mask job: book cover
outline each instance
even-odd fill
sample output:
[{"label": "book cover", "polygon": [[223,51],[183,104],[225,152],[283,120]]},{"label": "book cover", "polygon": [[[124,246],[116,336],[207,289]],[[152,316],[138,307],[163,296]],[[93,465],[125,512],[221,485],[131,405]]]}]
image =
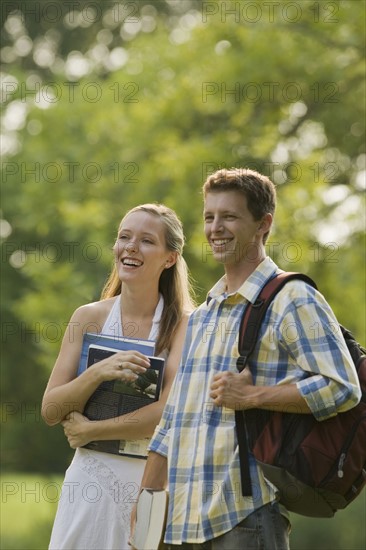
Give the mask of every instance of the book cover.
[{"label": "book cover", "polygon": [[[150,367],[134,381],[112,380],[102,382],[86,403],[83,414],[90,420],[103,420],[128,414],[128,422],[138,422],[133,416],[136,410],[159,399],[162,386],[164,367],[164,359],[150,356]],[[95,450],[109,453],[143,458],[147,457],[147,447],[151,438],[146,438],[139,440],[103,440],[90,442],[85,447]],[[117,352],[117,349],[97,344],[90,344],[86,364],[87,368],[95,363],[104,359]]]},{"label": "book cover", "polygon": [[143,488],[141,492],[137,503],[135,528],[131,542],[133,547],[137,550],[158,550],[163,542],[166,524],[168,504],[168,493],[164,490],[156,490]]},{"label": "book cover", "polygon": [[155,352],[155,342],[151,340],[147,340],[103,334],[91,333],[85,333],[83,337],[83,341],[80,359],[77,374],[78,377],[87,367],[89,349],[90,345],[99,345],[114,349],[118,351],[125,350],[135,350],[140,352],[147,356],[154,356]]}]

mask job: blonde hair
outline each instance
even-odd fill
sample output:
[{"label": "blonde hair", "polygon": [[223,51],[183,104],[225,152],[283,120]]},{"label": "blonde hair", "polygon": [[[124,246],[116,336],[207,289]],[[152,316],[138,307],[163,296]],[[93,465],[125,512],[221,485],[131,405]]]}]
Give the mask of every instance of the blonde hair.
[{"label": "blonde hair", "polygon": [[[161,204],[144,204],[135,207],[128,211],[122,220],[120,225],[129,214],[142,211],[158,217],[163,225],[164,229],[166,248],[177,253],[177,260],[175,264],[162,272],[159,281],[159,291],[164,299],[164,306],[161,318],[158,337],[156,343],[156,354],[160,353],[165,349],[169,350],[178,325],[184,313],[192,311],[195,306],[194,292],[187,265],[182,255],[185,241],[182,224],[177,215],[173,210]],[[120,295],[122,284],[118,275],[115,263],[101,293],[101,300]]]}]

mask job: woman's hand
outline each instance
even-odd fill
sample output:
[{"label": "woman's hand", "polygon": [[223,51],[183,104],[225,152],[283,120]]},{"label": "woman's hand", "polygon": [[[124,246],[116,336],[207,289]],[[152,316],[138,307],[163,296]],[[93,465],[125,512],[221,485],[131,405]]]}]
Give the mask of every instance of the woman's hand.
[{"label": "woman's hand", "polygon": [[87,370],[93,372],[98,379],[99,383],[109,380],[122,380],[131,382],[136,380],[139,374],[143,374],[150,365],[149,359],[144,355],[137,351],[120,351],[103,360],[96,363],[88,368]]},{"label": "woman's hand", "polygon": [[61,423],[64,429],[65,436],[67,437],[70,447],[74,449],[81,447],[93,440],[90,431],[91,426],[93,422],[88,419],[80,413],[76,411],[74,411],[67,415],[67,416]]}]

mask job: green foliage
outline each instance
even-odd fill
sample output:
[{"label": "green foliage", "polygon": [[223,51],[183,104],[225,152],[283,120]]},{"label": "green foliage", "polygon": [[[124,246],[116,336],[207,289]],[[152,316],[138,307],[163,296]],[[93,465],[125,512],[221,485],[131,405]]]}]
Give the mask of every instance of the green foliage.
[{"label": "green foliage", "polygon": [[0,545],[3,550],[47,550],[53,521],[61,488],[62,480],[59,476],[41,476],[17,473],[10,473],[1,477],[2,494],[1,519],[2,528]]},{"label": "green foliage", "polygon": [[361,550],[365,548],[366,540],[366,529],[364,521],[366,509],[366,494],[365,492],[348,507],[344,510],[337,512],[333,518],[321,518],[317,519],[300,516],[295,514],[291,514],[292,531],[290,537],[291,550],[327,550],[331,548],[333,550]]},{"label": "green foliage", "polygon": [[[363,2],[318,3],[301,1],[301,18],[287,11],[288,2],[277,2],[273,17],[262,7],[262,14],[254,24],[253,15],[242,10],[229,16],[223,10],[224,3],[178,2],[138,3],[137,24],[101,16],[94,24],[86,24],[71,28],[63,19],[54,24],[45,16],[37,27],[30,9],[23,18],[6,3],[12,22],[7,21],[4,39],[5,52],[4,133],[2,252],[4,266],[2,279],[3,341],[6,345],[3,356],[2,388],[6,410],[2,441],[4,466],[37,471],[61,471],[70,457],[61,430],[46,428],[30,411],[37,411],[68,320],[77,306],[98,298],[111,264],[111,249],[118,223],[126,210],[140,202],[161,201],[176,209],[184,224],[187,240],[185,255],[198,286],[200,300],[223,271],[213,263],[203,237],[201,186],[207,174],[218,167],[251,166],[271,176],[278,186],[278,212],[268,251],[283,269],[306,271],[314,277],[341,321],[362,341],[366,332],[365,317],[364,203],[362,177],[365,166],[364,137]],[[42,61],[40,39],[51,41],[55,61],[48,65]],[[34,49],[18,56],[20,37]],[[77,52],[79,65],[71,65],[72,52]],[[19,451],[25,441],[29,442],[26,455]],[[47,438],[55,443],[44,453]]]},{"label": "green foliage", "polygon": [[[270,175],[278,186],[278,205],[275,226],[266,250],[282,268],[310,273],[342,322],[365,344],[365,211],[364,192],[365,156],[364,1],[296,2],[255,2],[148,1],[120,2],[29,1],[4,3],[2,11],[3,172],[1,237],[2,255],[1,299],[2,317],[2,428],[1,449],[3,470],[50,473],[64,471],[72,456],[61,427],[48,428],[40,418],[41,399],[68,320],[76,306],[97,299],[111,265],[111,249],[118,223],[126,210],[140,202],[161,201],[176,209],[184,224],[187,240],[185,255],[202,298],[223,270],[212,261],[203,236],[201,186],[207,174],[219,167],[248,166]],[[2,549],[46,548],[57,501],[43,490],[62,478],[9,474],[2,478],[2,489],[16,492],[2,502]],[[293,516],[292,550],[357,550],[365,547],[365,494],[331,520],[317,520]],[[22,500],[22,490],[40,490],[38,502],[32,493]]]}]

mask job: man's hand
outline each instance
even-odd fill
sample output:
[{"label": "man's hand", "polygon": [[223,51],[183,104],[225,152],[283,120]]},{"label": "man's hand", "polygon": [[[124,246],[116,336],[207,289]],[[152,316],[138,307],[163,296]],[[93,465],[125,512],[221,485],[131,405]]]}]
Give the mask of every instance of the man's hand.
[{"label": "man's hand", "polygon": [[253,387],[254,389],[252,377],[249,369],[245,368],[241,373],[225,372],[219,373],[215,375],[211,386],[210,396],[216,406],[222,406],[236,410],[242,410],[255,407],[254,401],[251,398]]},{"label": "man's hand", "polygon": [[136,521],[136,517],[137,503],[135,503],[132,509],[132,510],[130,518],[130,536],[128,542],[129,546],[131,546],[132,550],[134,549],[133,545],[132,544],[132,540],[135,528]]},{"label": "man's hand", "polygon": [[81,447],[93,440],[88,429],[91,425],[91,421],[77,411],[72,411],[61,423],[64,429],[65,436],[67,437],[70,447],[73,448]]}]

